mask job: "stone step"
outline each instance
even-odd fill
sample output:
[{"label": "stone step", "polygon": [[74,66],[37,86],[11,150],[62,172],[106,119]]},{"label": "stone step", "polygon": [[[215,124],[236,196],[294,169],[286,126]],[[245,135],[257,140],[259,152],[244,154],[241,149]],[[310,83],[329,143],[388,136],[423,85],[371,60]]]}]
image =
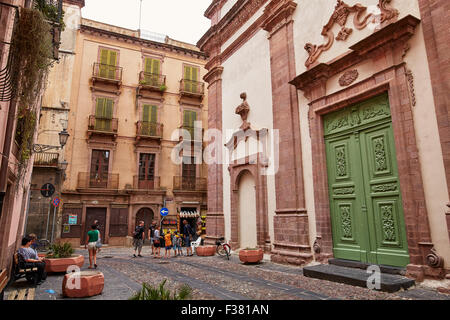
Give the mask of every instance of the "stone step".
[{"label": "stone step", "polygon": [[[326,265],[322,264],[320,265],[312,266],[303,268],[303,275],[307,277],[314,278],[356,286],[367,288],[367,280],[373,273],[367,273],[364,269],[346,267],[335,265]],[[402,289],[407,289],[415,285],[414,280],[398,275],[389,274],[385,273],[381,273],[380,286],[380,291],[388,292],[390,293],[398,291]]]},{"label": "stone step", "polygon": [[[362,263],[364,262],[350,260],[340,259],[332,258],[334,259],[329,259],[328,262],[331,265],[335,265],[344,267],[355,268],[366,270],[372,264]],[[379,266],[382,273],[391,274],[402,275],[402,276],[406,275],[406,268],[397,267],[381,265],[377,265]]]}]

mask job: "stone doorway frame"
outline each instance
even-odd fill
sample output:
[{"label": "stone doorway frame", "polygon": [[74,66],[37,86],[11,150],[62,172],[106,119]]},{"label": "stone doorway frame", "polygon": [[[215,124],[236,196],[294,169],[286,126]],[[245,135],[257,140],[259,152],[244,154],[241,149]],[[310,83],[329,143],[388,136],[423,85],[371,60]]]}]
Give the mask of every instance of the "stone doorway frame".
[{"label": "stone doorway frame", "polygon": [[[351,51],[328,63],[317,63],[290,82],[303,92],[309,102],[309,117],[312,152],[313,176],[315,183],[315,203],[317,238],[314,247],[316,260],[325,261],[333,256],[332,231],[330,213],[323,120],[323,116],[386,92],[389,99],[401,190],[410,260],[409,268],[413,265],[425,265],[432,245],[422,177],[414,128],[411,98],[409,94],[408,69],[403,59],[409,47],[408,41],[413,35],[420,20],[410,15],[378,31],[351,47]],[[346,84],[345,88],[331,94],[327,93],[327,82],[342,73],[341,80],[347,74],[354,71],[357,65],[369,61],[373,64],[373,75],[355,84]]]},{"label": "stone doorway frame", "polygon": [[231,239],[230,244],[233,249],[238,249],[240,246],[239,211],[239,185],[241,176],[247,172],[251,174],[255,182],[256,214],[257,246],[262,249],[267,253],[270,253],[271,247],[269,231],[268,216],[267,180],[266,175],[261,175],[260,173],[264,167],[267,167],[267,163],[262,161],[262,154],[258,154],[253,156],[248,156],[245,158],[232,161],[228,168],[230,175],[231,219]]}]

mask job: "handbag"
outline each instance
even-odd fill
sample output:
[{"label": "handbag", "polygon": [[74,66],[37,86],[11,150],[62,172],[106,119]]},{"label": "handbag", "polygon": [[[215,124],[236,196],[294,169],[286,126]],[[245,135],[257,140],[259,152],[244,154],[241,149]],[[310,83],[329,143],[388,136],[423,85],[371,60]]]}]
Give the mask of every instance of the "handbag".
[{"label": "handbag", "polygon": [[100,231],[98,230],[97,230],[99,234],[99,237],[96,243],[95,247],[97,248],[101,248],[102,246],[100,235]]}]

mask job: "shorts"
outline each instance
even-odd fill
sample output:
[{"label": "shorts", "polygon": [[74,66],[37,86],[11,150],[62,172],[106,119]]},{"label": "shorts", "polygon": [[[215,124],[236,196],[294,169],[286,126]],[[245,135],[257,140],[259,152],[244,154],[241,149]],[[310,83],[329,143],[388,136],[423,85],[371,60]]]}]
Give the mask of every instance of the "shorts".
[{"label": "shorts", "polygon": [[136,251],[136,249],[142,249],[143,243],[143,239],[135,239],[134,237],[133,241],[133,245]]},{"label": "shorts", "polygon": [[96,246],[97,242],[89,242],[88,245],[88,249],[91,250],[96,249]]},{"label": "shorts", "polygon": [[186,237],[184,238],[185,242],[185,247],[191,247],[191,244],[190,237]]},{"label": "shorts", "polygon": [[174,249],[172,250],[177,250],[178,248],[178,247],[175,243],[172,248]]},{"label": "shorts", "polygon": [[165,249],[167,250],[169,250],[173,247],[171,246],[166,246]]},{"label": "shorts", "polygon": [[159,248],[160,246],[160,242],[155,242],[155,241],[154,239],[153,244],[155,248]]}]

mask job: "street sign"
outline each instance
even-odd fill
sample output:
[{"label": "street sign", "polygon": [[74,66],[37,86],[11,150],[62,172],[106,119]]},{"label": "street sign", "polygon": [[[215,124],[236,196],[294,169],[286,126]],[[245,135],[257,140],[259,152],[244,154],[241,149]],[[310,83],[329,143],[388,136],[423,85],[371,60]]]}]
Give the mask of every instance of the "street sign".
[{"label": "street sign", "polygon": [[161,216],[165,217],[166,216],[168,215],[169,211],[168,209],[164,207],[164,209],[163,207],[160,211]]},{"label": "street sign", "polygon": [[43,196],[47,198],[52,196],[53,195],[55,191],[55,187],[50,183],[45,183],[40,190],[42,195]]},{"label": "street sign", "polygon": [[69,216],[68,221],[69,225],[76,225],[77,223],[77,215],[69,214]]},{"label": "street sign", "polygon": [[52,202],[55,207],[58,207],[60,203],[60,199],[57,197],[55,197]]}]

